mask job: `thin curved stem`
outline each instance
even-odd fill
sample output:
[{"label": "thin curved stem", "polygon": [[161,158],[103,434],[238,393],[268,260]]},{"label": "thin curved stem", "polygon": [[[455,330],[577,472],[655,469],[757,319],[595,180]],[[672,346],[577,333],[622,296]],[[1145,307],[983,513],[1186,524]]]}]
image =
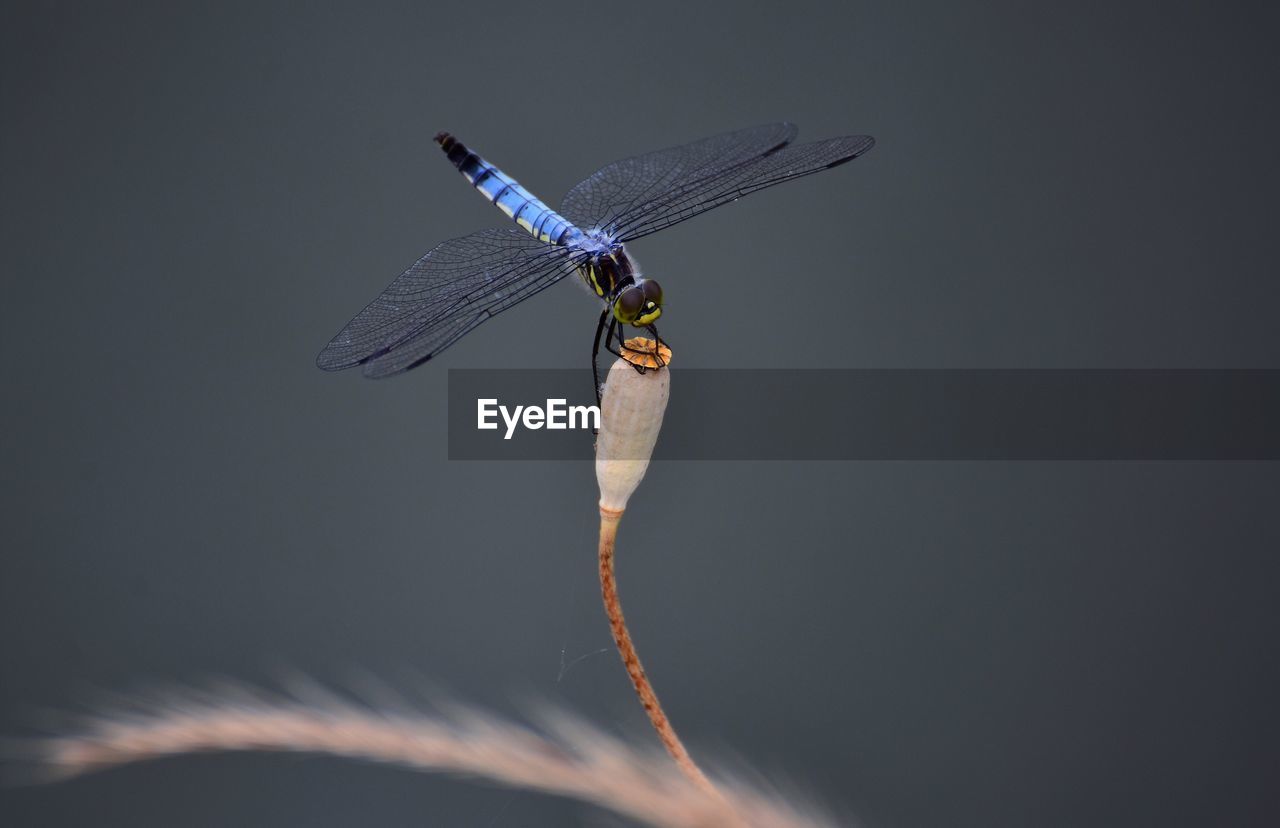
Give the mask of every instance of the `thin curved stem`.
[{"label": "thin curved stem", "polygon": [[685,775],[704,790],[718,795],[718,791],[691,757],[667,717],[641,663],[627,627],[619,598],[614,567],[614,558],[617,528],[622,513],[602,508],[599,544],[599,571],[603,601],[615,643],[640,701],[665,748]]}]

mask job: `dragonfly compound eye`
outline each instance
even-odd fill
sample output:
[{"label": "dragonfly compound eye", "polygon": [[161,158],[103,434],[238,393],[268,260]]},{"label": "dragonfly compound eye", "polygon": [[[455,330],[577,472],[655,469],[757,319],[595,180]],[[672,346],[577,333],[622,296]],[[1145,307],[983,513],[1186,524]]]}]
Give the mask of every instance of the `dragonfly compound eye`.
[{"label": "dragonfly compound eye", "polygon": [[662,289],[656,281],[645,280],[639,287],[643,295],[643,304],[633,324],[637,326],[649,325],[659,318],[662,312]]},{"label": "dragonfly compound eye", "polygon": [[643,291],[638,287],[633,286],[626,289],[621,293],[615,303],[614,310],[614,315],[620,322],[634,324],[638,316],[642,313],[646,301]]}]

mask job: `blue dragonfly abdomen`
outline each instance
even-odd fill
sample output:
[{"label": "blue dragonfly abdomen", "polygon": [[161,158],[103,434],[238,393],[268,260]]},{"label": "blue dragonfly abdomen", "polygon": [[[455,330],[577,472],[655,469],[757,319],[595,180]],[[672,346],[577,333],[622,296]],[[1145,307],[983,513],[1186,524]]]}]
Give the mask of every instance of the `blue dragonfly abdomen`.
[{"label": "blue dragonfly abdomen", "polygon": [[512,178],[471,150],[447,132],[440,132],[435,139],[449,159],[474,188],[524,230],[543,242],[559,245],[569,244],[581,238],[583,234],[576,226],[550,208]]}]

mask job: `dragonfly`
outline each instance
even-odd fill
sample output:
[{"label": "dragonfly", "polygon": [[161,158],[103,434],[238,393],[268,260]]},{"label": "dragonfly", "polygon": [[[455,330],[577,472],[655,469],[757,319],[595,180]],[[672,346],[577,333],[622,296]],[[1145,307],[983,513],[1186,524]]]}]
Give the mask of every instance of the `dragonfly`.
[{"label": "dragonfly", "polygon": [[432,359],[487,320],[523,302],[566,277],[576,274],[602,303],[591,357],[598,403],[601,387],[597,364],[601,343],[610,352],[621,357],[626,326],[647,330],[653,337],[653,357],[662,366],[656,322],[663,314],[663,291],[656,280],[643,277],[625,245],[762,189],[838,166],[860,156],[875,146],[872,136],[854,135],[796,144],[797,126],[782,122],[738,130],[611,163],[570,189],[556,212],[448,132],[440,132],[434,140],[470,185],[518,226],[484,230],[438,244],[399,276],[333,338],[317,356],[317,366],[330,372],[360,366],[365,376],[376,378],[404,373]]}]

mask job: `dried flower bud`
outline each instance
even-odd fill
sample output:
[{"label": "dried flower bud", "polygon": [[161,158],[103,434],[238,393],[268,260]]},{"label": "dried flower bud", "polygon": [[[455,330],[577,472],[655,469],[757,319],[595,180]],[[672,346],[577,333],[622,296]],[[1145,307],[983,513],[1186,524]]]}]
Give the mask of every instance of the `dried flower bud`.
[{"label": "dried flower bud", "polygon": [[[646,472],[658,436],[669,395],[669,371],[661,368],[640,373],[624,359],[618,359],[609,369],[602,396],[600,429],[596,445],[596,470],[600,493],[599,503],[602,514],[621,515],[629,499]],[[670,351],[663,348],[664,365],[670,358]],[[639,341],[633,339],[626,344],[630,346]],[[644,340],[650,350],[654,343]]]}]

